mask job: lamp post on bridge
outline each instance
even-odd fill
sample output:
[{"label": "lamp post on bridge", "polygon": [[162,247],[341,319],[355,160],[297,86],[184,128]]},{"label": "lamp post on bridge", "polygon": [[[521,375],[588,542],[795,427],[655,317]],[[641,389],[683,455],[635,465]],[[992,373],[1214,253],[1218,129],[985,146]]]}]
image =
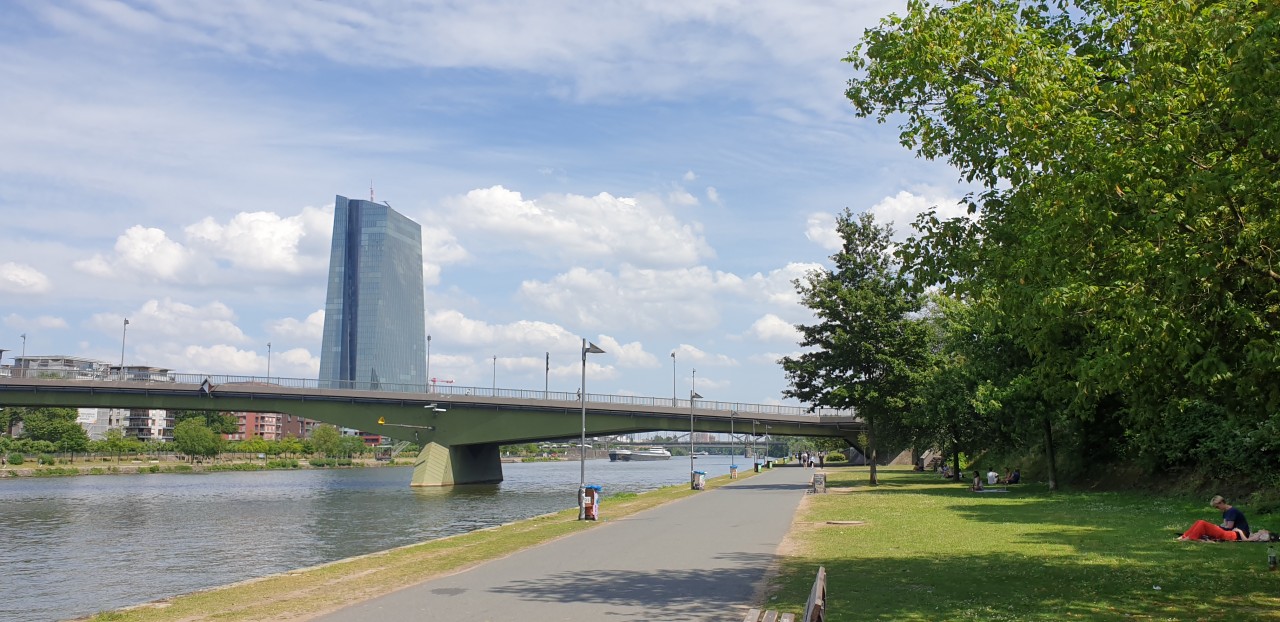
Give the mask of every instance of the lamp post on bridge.
[{"label": "lamp post on bridge", "polygon": [[125,317],[123,320],[122,335],[122,343],[121,354],[120,371],[121,379],[124,380],[124,373],[125,347],[127,332],[127,327],[129,324],[129,320]]},{"label": "lamp post on bridge", "polygon": [[430,380],[432,377],[430,372],[431,362],[431,342],[432,338],[429,333],[426,337],[426,372],[424,377],[428,380],[428,392],[430,392]]},{"label": "lamp post on bridge", "polygon": [[703,397],[696,392],[696,369],[692,369],[690,397],[690,412],[689,445],[691,488],[696,489],[696,471],[694,462],[695,458],[694,451],[694,414],[695,400]]},{"label": "lamp post on bridge", "polygon": [[582,374],[579,394],[581,409],[581,432],[579,449],[580,453],[580,482],[578,494],[579,520],[585,520],[585,455],[586,447],[585,443],[586,421],[586,390],[585,386],[587,353],[606,353],[601,348],[583,338],[581,354],[582,366]]},{"label": "lamp post on bridge", "polygon": [[673,350],[670,355],[672,360],[673,378],[673,399],[672,406],[675,407],[678,405],[677,389],[676,360],[676,354]]},{"label": "lamp post on bridge", "polygon": [[267,342],[266,346],[268,350],[267,373],[266,371],[267,379],[268,383],[270,383],[271,371],[272,347],[271,342]]}]

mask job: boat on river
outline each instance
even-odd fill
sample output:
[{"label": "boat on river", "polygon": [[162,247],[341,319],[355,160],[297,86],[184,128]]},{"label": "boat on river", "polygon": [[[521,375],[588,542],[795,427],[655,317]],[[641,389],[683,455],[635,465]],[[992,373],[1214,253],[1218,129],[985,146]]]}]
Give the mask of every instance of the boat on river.
[{"label": "boat on river", "polygon": [[671,458],[671,453],[663,447],[659,446],[653,446],[651,447],[641,447],[627,453],[627,455],[619,456],[619,460],[626,461],[644,461],[667,460]]},{"label": "boat on river", "polygon": [[632,453],[630,450],[622,449],[611,449],[608,453],[609,459],[611,462],[622,461],[627,461]]}]

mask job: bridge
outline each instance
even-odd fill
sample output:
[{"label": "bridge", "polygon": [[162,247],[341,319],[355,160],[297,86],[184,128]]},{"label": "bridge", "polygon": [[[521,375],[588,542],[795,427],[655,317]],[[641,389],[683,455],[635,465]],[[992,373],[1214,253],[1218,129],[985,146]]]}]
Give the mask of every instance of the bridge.
[{"label": "bridge", "polygon": [[599,394],[587,394],[583,400],[577,393],[510,389],[377,384],[260,377],[166,373],[161,377],[141,377],[136,374],[64,378],[0,377],[0,406],[33,407],[138,408],[177,410],[208,410],[282,413],[413,442],[423,448],[415,460],[411,486],[441,486],[502,481],[500,445],[670,430],[722,433],[732,431],[740,433],[752,425],[773,435],[841,437],[853,445],[864,426],[850,412],[790,406]]}]

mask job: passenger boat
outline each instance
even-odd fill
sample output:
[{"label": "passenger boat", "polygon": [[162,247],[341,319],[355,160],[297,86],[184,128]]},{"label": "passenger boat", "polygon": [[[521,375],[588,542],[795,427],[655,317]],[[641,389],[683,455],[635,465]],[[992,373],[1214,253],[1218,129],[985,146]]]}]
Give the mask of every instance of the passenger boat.
[{"label": "passenger boat", "polygon": [[671,453],[666,449],[660,446],[653,446],[651,447],[642,447],[630,452],[629,455],[619,457],[620,460],[627,461],[644,461],[667,460],[671,458]]},{"label": "passenger boat", "polygon": [[628,461],[633,452],[625,449],[612,449],[607,453],[611,462],[622,461]]}]

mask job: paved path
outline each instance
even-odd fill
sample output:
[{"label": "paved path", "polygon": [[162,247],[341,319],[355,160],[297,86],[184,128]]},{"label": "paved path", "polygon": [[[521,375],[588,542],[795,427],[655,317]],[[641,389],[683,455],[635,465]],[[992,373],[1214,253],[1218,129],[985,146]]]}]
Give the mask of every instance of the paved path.
[{"label": "paved path", "polygon": [[731,620],[742,605],[749,604],[794,516],[814,471],[797,467],[782,467],[624,518],[608,521],[608,496],[601,507],[604,523],[592,529],[483,564],[466,571],[425,582],[385,596],[351,606],[319,619],[329,622],[451,620],[521,622],[580,620],[613,621],[699,620],[712,621]]}]

